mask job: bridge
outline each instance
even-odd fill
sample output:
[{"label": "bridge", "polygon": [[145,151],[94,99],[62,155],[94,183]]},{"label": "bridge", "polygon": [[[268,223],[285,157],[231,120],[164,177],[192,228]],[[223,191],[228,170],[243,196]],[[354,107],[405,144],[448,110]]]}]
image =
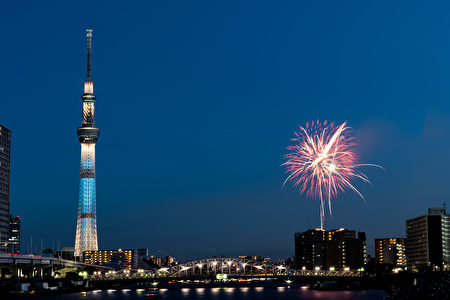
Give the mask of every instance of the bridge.
[{"label": "bridge", "polygon": [[110,280],[133,279],[145,280],[151,278],[168,279],[216,278],[218,274],[226,274],[227,278],[239,278],[243,279],[247,278],[274,277],[280,278],[303,277],[351,277],[360,276],[359,272],[348,270],[303,270],[291,269],[284,265],[265,261],[259,261],[246,258],[234,257],[216,257],[194,260],[167,267],[150,270],[113,270],[112,268],[99,265],[92,265],[74,261],[51,257],[45,257],[30,255],[21,255],[1,254],[0,259],[1,279],[39,278],[48,277],[54,278],[61,277],[65,277],[67,272],[79,270],[87,271],[85,275],[93,280]]},{"label": "bridge", "polygon": [[231,279],[241,278],[239,279],[259,278],[263,277],[268,278],[315,277],[327,277],[331,278],[340,277],[356,277],[360,275],[359,272],[348,270],[322,270],[318,269],[312,270],[303,270],[291,269],[282,264],[277,264],[270,262],[253,260],[245,258],[233,257],[213,257],[185,262],[169,267],[165,267],[154,270],[126,270],[102,272],[97,272],[90,278],[93,280],[126,280],[131,279],[144,281],[148,279],[169,280],[175,280],[190,279],[194,280],[208,278],[215,278],[219,274],[226,274],[227,278]]},{"label": "bridge", "polygon": [[0,261],[1,279],[8,279],[6,278],[14,279],[25,278],[64,277],[67,272],[75,271],[78,269],[82,269],[95,272],[107,272],[113,269],[107,267],[87,264],[53,257],[46,257],[31,255],[22,255],[0,254]]},{"label": "bridge", "polygon": [[287,274],[288,269],[284,266],[262,261],[258,261],[244,258],[237,258],[233,257],[229,258],[223,257],[218,258],[209,258],[196,260],[183,263],[166,268],[159,269],[156,273],[159,276],[168,276],[172,277],[189,276],[200,276],[204,275],[208,276],[212,274],[219,274],[217,273],[232,275],[262,275],[269,274],[276,275]]}]

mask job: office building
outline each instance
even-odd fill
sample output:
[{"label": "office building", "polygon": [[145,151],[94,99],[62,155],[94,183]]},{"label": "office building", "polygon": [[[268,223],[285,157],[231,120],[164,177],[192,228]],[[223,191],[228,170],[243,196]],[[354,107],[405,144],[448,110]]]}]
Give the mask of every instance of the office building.
[{"label": "office building", "polygon": [[10,219],[10,158],[11,138],[11,134],[10,130],[5,127],[0,125],[0,253],[6,253],[8,250],[9,223]]},{"label": "office building", "polygon": [[20,217],[16,216],[10,216],[9,226],[8,247],[8,253],[13,254],[20,254],[20,224],[21,222]]},{"label": "office building", "polygon": [[395,267],[400,268],[406,267],[406,238],[385,238],[383,239],[375,239],[375,260],[376,264],[389,264]]},{"label": "office building", "polygon": [[431,267],[435,270],[444,270],[449,268],[450,262],[450,217],[446,212],[446,207],[441,208],[429,208],[428,213],[406,221],[407,240],[406,241],[406,254],[408,267],[416,268],[422,266],[427,266]]},{"label": "office building", "polygon": [[96,187],[95,164],[95,147],[101,130],[95,126],[94,121],[95,117],[94,106],[96,98],[94,94],[93,82],[91,78],[91,48],[92,30],[88,29],[87,32],[87,77],[84,86],[84,92],[82,96],[83,108],[82,116],[83,120],[81,127],[77,128],[77,133],[81,147],[80,180],[79,200],[76,232],[75,245],[75,257],[81,257],[84,251],[94,251],[98,249],[96,213]]}]

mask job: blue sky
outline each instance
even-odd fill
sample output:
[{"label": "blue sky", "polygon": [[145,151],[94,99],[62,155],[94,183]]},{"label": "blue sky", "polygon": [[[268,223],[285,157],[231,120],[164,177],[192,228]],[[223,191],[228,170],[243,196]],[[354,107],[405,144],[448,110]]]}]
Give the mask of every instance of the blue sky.
[{"label": "blue sky", "polygon": [[78,201],[80,148],[75,129],[81,124],[81,95],[85,72],[85,28],[93,28],[93,76],[96,97],[96,123],[102,130],[97,147],[97,208],[100,248],[127,248],[148,247],[152,255],[171,255],[184,259],[214,255],[235,255],[252,254],[280,258],[293,256],[293,233],[319,226],[318,203],[281,184],[286,176],[281,166],[286,147],[298,125],[316,119],[338,122],[348,121],[353,128],[359,145],[357,149],[362,162],[382,164],[387,170],[367,169],[372,185],[356,184],[366,198],[366,203],[350,192],[334,199],[332,220],[327,218],[327,228],[344,227],[366,231],[371,253],[374,238],[405,235],[405,220],[426,212],[427,207],[441,206],[449,197],[450,137],[450,8],[447,2],[393,1],[225,1],[145,1],[128,3],[109,1],[38,2],[10,2],[3,4],[0,25],[3,43],[0,49],[1,124],[12,129],[11,212],[22,217],[23,247],[26,251],[30,236],[51,248],[53,239],[65,246],[73,246]]}]

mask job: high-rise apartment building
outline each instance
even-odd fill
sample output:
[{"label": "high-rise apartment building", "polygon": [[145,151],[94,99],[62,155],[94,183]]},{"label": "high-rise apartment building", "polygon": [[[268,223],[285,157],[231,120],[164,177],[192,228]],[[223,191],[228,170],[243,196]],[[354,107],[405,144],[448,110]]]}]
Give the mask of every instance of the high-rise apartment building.
[{"label": "high-rise apartment building", "polygon": [[366,237],[364,232],[358,232],[342,228],[330,231],[331,238],[327,243],[326,251],[327,267],[334,267],[338,269],[343,269],[347,267],[351,269],[357,269],[367,265],[367,252]]},{"label": "high-rise apartment building", "polygon": [[11,134],[10,130],[5,127],[0,125],[0,253],[6,253],[8,249],[7,245],[9,234],[10,208],[10,158],[11,138]]},{"label": "high-rise apartment building", "polygon": [[299,232],[295,233],[295,255],[294,262],[297,268],[313,269],[316,267],[322,267],[326,265],[326,242],[331,240],[330,232],[323,229],[311,229],[304,232]]},{"label": "high-rise apartment building", "polygon": [[428,213],[406,221],[406,231],[407,235],[406,246],[407,266],[413,268],[421,266],[429,266],[436,270],[448,269],[450,265],[450,216],[446,214],[446,207],[442,208],[429,208]]},{"label": "high-rise apartment building", "polygon": [[309,230],[305,232],[299,232],[295,234],[295,259],[294,263],[297,268],[305,268],[311,270],[317,268],[325,269],[329,268],[342,269],[347,268],[356,269],[364,266],[367,262],[367,254],[365,232],[358,232],[358,236],[355,231],[342,228],[331,231],[320,229]]},{"label": "high-rise apartment building", "polygon": [[383,239],[375,239],[375,260],[377,264],[390,264],[395,267],[401,268],[406,266],[407,262],[406,257],[406,238],[385,238]]}]

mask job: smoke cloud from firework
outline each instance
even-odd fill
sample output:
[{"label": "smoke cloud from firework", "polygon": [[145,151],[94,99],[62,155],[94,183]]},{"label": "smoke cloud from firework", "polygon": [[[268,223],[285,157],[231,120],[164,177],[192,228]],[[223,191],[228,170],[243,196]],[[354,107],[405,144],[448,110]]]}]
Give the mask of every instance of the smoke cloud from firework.
[{"label": "smoke cloud from firework", "polygon": [[320,216],[321,228],[323,229],[325,218],[325,206],[328,206],[328,210],[332,215],[332,199],[345,190],[351,190],[357,194],[364,200],[363,196],[355,187],[351,182],[353,179],[358,178],[364,182],[371,183],[366,175],[356,170],[360,167],[365,166],[379,166],[371,164],[359,164],[357,156],[354,151],[356,144],[354,139],[351,135],[351,128],[347,126],[347,121],[336,127],[334,123],[323,122],[322,124],[318,119],[316,122],[306,123],[305,127],[300,126],[293,139],[294,145],[287,147],[288,152],[284,157],[286,161],[283,165],[287,168],[286,172],[289,174],[284,183],[283,186],[290,180],[301,193],[305,193],[308,198],[320,199]]}]

